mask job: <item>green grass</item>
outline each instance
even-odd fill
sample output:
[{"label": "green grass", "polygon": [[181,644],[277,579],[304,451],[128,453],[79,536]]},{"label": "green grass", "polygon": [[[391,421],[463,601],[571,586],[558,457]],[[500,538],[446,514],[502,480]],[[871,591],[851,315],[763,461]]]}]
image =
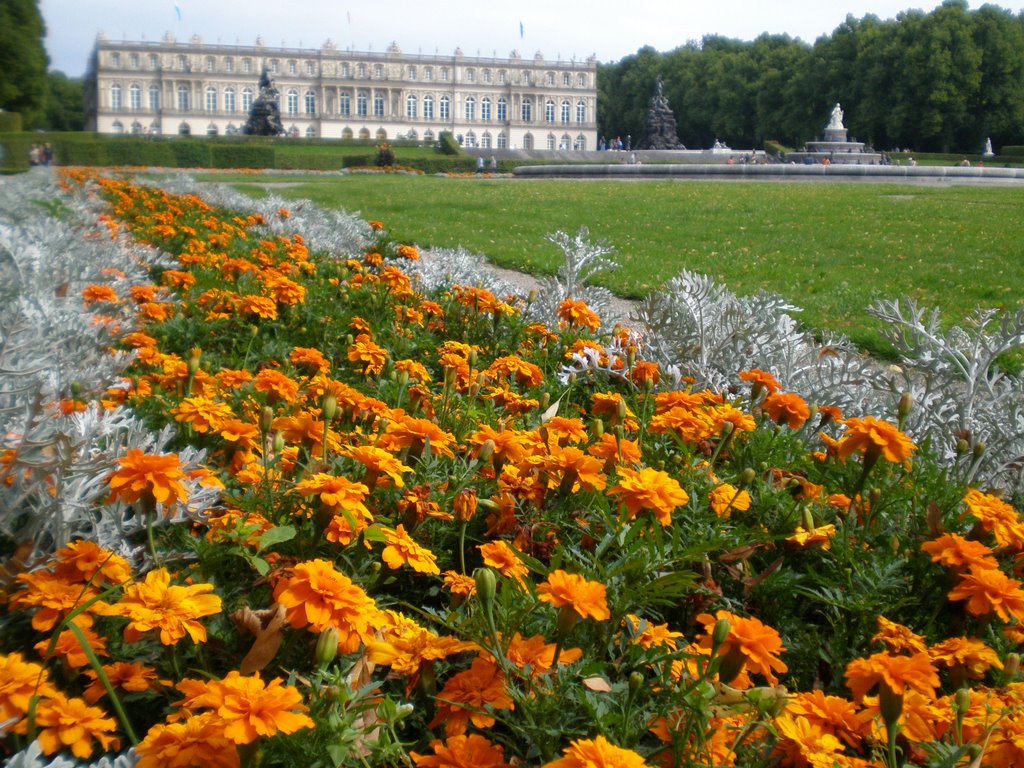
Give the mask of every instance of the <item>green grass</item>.
[{"label": "green grass", "polygon": [[[838,330],[872,351],[885,353],[878,326],[863,310],[876,298],[911,297],[928,306],[940,306],[948,322],[959,321],[977,306],[1017,308],[1024,297],[1024,243],[1019,235],[1024,216],[1024,187],[916,186],[833,183],[732,183],[689,181],[618,182],[557,180],[498,180],[349,176],[286,179],[299,185],[274,189],[285,198],[304,198],[384,221],[394,238],[423,245],[460,246],[485,254],[496,264],[540,274],[554,271],[561,254],[544,239],[547,233],[588,227],[592,237],[611,244],[623,269],[604,277],[604,284],[622,297],[641,298],[684,269],[709,274],[741,295],[768,290],[803,308],[802,321],[813,328]],[[259,195],[275,177],[247,177],[238,188]],[[241,176],[215,175],[203,179],[241,181]]]}]

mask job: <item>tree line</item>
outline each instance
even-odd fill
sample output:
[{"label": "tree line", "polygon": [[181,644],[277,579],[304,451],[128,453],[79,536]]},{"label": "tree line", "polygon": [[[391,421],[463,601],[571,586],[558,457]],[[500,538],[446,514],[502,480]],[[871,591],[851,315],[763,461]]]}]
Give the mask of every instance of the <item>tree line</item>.
[{"label": "tree line", "polygon": [[995,146],[1024,144],[1024,16],[990,4],[971,12],[965,0],[948,0],[930,13],[910,9],[887,21],[870,14],[860,19],[849,16],[830,36],[822,36],[812,45],[785,35],[764,35],[751,42],[711,35],[663,54],[648,46],[618,62],[598,66],[599,133],[606,137],[640,137],[656,79],[661,77],[665,94],[676,117],[680,140],[690,148],[710,147],[717,138],[735,147],[759,147],[772,140],[793,148],[822,135],[832,104],[842,103],[850,136],[882,150],[905,146],[916,151],[977,152],[989,136]]}]

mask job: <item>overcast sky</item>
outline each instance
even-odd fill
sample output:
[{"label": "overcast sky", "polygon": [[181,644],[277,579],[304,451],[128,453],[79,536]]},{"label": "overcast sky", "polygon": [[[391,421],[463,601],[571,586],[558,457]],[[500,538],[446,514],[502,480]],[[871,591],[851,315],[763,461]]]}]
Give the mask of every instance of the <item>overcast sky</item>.
[{"label": "overcast sky", "polygon": [[[809,43],[831,32],[850,14],[858,19],[870,13],[886,20],[911,7],[930,11],[941,3],[904,0],[647,0],[643,2],[592,0],[517,0],[513,3],[469,2],[450,3],[427,0],[380,0],[371,3],[342,0],[69,0],[39,0],[47,30],[46,44],[52,67],[74,77],[83,74],[98,31],[115,40],[158,40],[169,30],[182,42],[197,33],[206,42],[251,45],[260,34],[268,46],[318,47],[330,37],[340,49],[382,51],[394,40],[404,52],[450,54],[459,46],[466,55],[506,57],[513,48],[529,58],[539,50],[547,59],[583,59],[593,54],[602,62],[616,61],[648,44],[664,52],[711,33],[751,41],[763,32],[788,34]],[[1024,2],[994,4],[1020,13]],[[984,4],[971,0],[971,9]]]}]

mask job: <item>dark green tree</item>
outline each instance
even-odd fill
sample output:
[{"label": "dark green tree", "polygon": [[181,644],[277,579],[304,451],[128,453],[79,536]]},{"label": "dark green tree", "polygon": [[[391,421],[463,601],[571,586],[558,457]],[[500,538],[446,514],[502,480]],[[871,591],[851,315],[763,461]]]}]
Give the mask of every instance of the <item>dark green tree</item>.
[{"label": "dark green tree", "polygon": [[45,28],[36,0],[0,0],[0,108],[8,111],[21,113],[25,127],[37,126],[43,118],[48,88],[47,72],[48,58],[43,43]]},{"label": "dark green tree", "polygon": [[43,127],[52,131],[81,131],[84,124],[84,86],[81,78],[70,78],[58,71],[51,71],[48,75],[48,90]]}]

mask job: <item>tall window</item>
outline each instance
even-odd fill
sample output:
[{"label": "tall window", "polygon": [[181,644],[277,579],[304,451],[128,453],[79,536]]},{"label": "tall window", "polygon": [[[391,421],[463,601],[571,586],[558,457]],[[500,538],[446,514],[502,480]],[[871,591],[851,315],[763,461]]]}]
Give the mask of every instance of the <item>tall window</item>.
[{"label": "tall window", "polygon": [[482,82],[487,84],[491,83],[492,79],[491,71],[488,69],[484,69],[481,74]]},{"label": "tall window", "polygon": [[439,116],[441,121],[448,121],[450,118],[450,100],[448,96],[442,96],[439,103]]},{"label": "tall window", "polygon": [[382,79],[383,75],[382,65],[376,63],[373,68],[373,79]]},{"label": "tall window", "polygon": [[306,114],[312,115],[316,114],[316,96],[314,91],[311,89],[305,93],[304,100],[304,105]]},{"label": "tall window", "polygon": [[297,75],[297,62],[293,60],[289,60],[287,65],[288,67],[288,73],[291,75]]},{"label": "tall window", "polygon": [[242,62],[242,69],[243,73],[252,73],[252,60],[248,58],[244,58]]},{"label": "tall window", "polygon": [[428,81],[433,81],[433,69],[429,66],[425,66],[423,72],[423,80]]},{"label": "tall window", "polygon": [[241,111],[248,114],[251,110],[254,98],[254,94],[252,89],[248,87],[243,89],[241,96]]},{"label": "tall window", "polygon": [[358,63],[356,71],[356,76],[359,78],[366,78],[366,65],[363,63]]},{"label": "tall window", "polygon": [[179,84],[177,90],[177,105],[178,111],[187,112],[190,110],[190,86],[187,84]]},{"label": "tall window", "polygon": [[465,103],[465,119],[467,122],[471,122],[475,120],[476,107],[476,103],[474,98],[471,96],[466,98]]},{"label": "tall window", "polygon": [[227,73],[234,73],[234,61],[232,57],[227,57],[224,61],[224,71]]},{"label": "tall window", "polygon": [[367,116],[367,111],[368,98],[366,91],[359,91],[357,94],[357,116]]},{"label": "tall window", "polygon": [[129,88],[129,108],[133,111],[140,111],[142,107],[142,101],[141,96],[142,90],[140,85],[134,82]]},{"label": "tall window", "polygon": [[480,142],[480,146],[486,149],[491,148],[492,142],[492,138],[490,132],[484,132],[481,137]]},{"label": "tall window", "polygon": [[177,66],[179,70],[185,71],[189,68],[188,65],[188,58],[184,55],[179,55],[177,59]]},{"label": "tall window", "polygon": [[500,97],[497,102],[496,109],[496,119],[500,122],[507,122],[507,102],[504,97]]},{"label": "tall window", "polygon": [[348,62],[343,62],[341,65],[341,71],[340,73],[342,77],[350,77],[350,66]]},{"label": "tall window", "polygon": [[586,151],[586,139],[584,135],[580,133],[575,140],[573,145],[573,149],[579,151]]},{"label": "tall window", "polygon": [[507,82],[507,72],[504,70],[499,70],[498,75],[498,83],[504,86]]},{"label": "tall window", "polygon": [[534,139],[531,133],[526,133],[523,138],[523,148],[529,150],[534,149]]},{"label": "tall window", "polygon": [[545,103],[545,121],[552,124],[555,120],[555,104],[553,100],[548,99]]},{"label": "tall window", "polygon": [[417,117],[418,105],[418,101],[416,95],[411,94],[407,96],[406,107],[406,117],[412,119]]},{"label": "tall window", "polygon": [[409,65],[407,69],[407,79],[414,81],[417,79],[417,68],[413,65]]},{"label": "tall window", "polygon": [[482,121],[487,122],[491,121],[491,101],[489,97],[485,97],[481,100],[480,111],[480,117]]},{"label": "tall window", "polygon": [[[139,54],[132,52],[129,57],[129,64],[131,68],[135,69],[139,69]],[[133,132],[135,132],[134,129],[135,124],[133,124]],[[139,124],[139,128],[141,132],[141,124]]]},{"label": "tall window", "polygon": [[385,115],[385,100],[383,92],[375,90],[373,98],[373,107],[374,115],[382,117]]},{"label": "tall window", "polygon": [[567,100],[563,100],[561,103],[560,114],[562,123],[570,123],[571,107],[570,102]]},{"label": "tall window", "polygon": [[306,75],[312,76],[316,74],[316,64],[312,61],[306,61]]},{"label": "tall window", "polygon": [[339,113],[343,116],[349,116],[351,113],[351,97],[349,93],[344,91],[339,94]]},{"label": "tall window", "polygon": [[149,110],[156,111],[160,109],[160,87],[154,84],[148,88],[149,104]]},{"label": "tall window", "polygon": [[297,90],[291,89],[287,92],[286,99],[286,112],[290,115],[296,115],[298,112],[299,98]]},{"label": "tall window", "polygon": [[547,150],[554,150],[556,147],[556,140],[554,135],[549,133],[547,137]]},{"label": "tall window", "polygon": [[587,75],[583,73],[578,74],[577,82],[578,86],[583,87],[587,86]]},{"label": "tall window", "polygon": [[113,84],[110,89],[110,106],[112,110],[121,110],[123,105],[122,94],[122,87],[118,84]]},{"label": "tall window", "polygon": [[440,71],[440,80],[446,83],[449,79],[449,69],[446,67],[442,67]]},{"label": "tall window", "polygon": [[232,87],[227,87],[224,91],[224,110],[230,113],[236,111],[236,106],[235,89]]},{"label": "tall window", "polygon": [[465,81],[469,83],[475,82],[475,70],[471,68],[465,70]]},{"label": "tall window", "polygon": [[521,115],[522,122],[532,122],[532,99],[524,98],[522,102]]},{"label": "tall window", "polygon": [[496,141],[496,147],[499,149],[507,149],[507,136],[503,131],[498,133]]},{"label": "tall window", "polygon": [[465,137],[465,146],[471,148],[476,147],[476,138],[475,134],[470,130]]},{"label": "tall window", "polygon": [[205,108],[207,112],[215,112],[217,109],[217,92],[216,88],[212,86],[208,86],[205,91]]},{"label": "tall window", "polygon": [[562,79],[562,85],[568,88],[571,84],[571,76],[568,72],[564,72]]},{"label": "tall window", "polygon": [[[120,67],[121,64],[120,53],[116,52],[111,52],[110,57],[110,65],[115,68]],[[123,125],[122,130],[123,132]]]},{"label": "tall window", "polygon": [[205,68],[207,72],[215,72],[215,60],[212,56],[206,58],[205,63]]},{"label": "tall window", "polygon": [[554,72],[546,72],[546,84],[549,86],[553,86],[555,82],[555,77]]},{"label": "tall window", "polygon": [[587,113],[586,103],[583,100],[579,100],[576,105],[576,123],[581,124],[586,123]]},{"label": "tall window", "polygon": [[279,73],[279,64],[278,60],[274,59],[275,60],[271,60],[269,69],[271,74],[276,75]]},{"label": "tall window", "polygon": [[156,54],[149,54],[148,59],[148,68],[151,70],[156,70],[158,67],[158,58]]},{"label": "tall window", "polygon": [[434,100],[432,95],[426,95],[423,99],[423,117],[427,120],[432,120],[434,117]]}]

